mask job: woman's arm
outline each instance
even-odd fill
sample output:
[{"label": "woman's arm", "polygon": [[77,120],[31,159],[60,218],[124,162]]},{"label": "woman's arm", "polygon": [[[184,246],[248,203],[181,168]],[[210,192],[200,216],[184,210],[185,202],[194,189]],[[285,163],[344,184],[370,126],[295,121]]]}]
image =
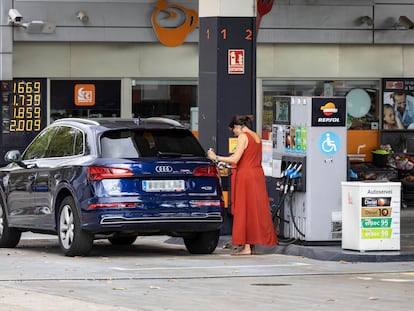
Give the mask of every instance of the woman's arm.
[{"label": "woman's arm", "polygon": [[243,133],[238,136],[237,141],[236,147],[234,153],[229,156],[221,156],[217,155],[214,151],[210,150],[208,150],[208,157],[212,160],[219,162],[229,163],[233,163],[237,164],[244,152],[244,151],[248,144],[248,140],[247,135]]}]

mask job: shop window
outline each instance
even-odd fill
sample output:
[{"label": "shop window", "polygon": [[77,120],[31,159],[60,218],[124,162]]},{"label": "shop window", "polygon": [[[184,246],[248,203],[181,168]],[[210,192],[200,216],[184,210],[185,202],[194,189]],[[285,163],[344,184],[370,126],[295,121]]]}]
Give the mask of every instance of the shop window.
[{"label": "shop window", "polygon": [[288,96],[337,96],[346,97],[351,91],[360,90],[369,96],[370,103],[370,107],[368,107],[367,112],[362,115],[357,114],[353,116],[348,113],[347,126],[349,130],[377,130],[379,127],[379,120],[380,80],[349,80],[331,81],[311,80],[307,81],[303,80],[291,81],[273,80],[263,81],[263,131],[270,131],[272,123],[278,117],[276,114],[281,111],[275,109],[283,101],[283,97]]},{"label": "shop window", "polygon": [[331,97],[335,96],[346,97],[347,101],[347,127],[348,131],[347,140],[347,154],[354,156],[357,161],[372,161],[372,156],[370,151],[377,148],[379,143],[380,87],[380,80],[344,80],[336,81],[302,80],[292,81],[270,80],[268,81],[263,81],[263,113],[262,136],[265,140],[271,138],[272,123],[276,122],[279,124],[290,124],[289,117],[286,117],[287,107],[290,102],[290,96],[324,96]]},{"label": "shop window", "polygon": [[143,81],[133,80],[132,93],[132,111],[133,117],[164,117],[176,120],[189,128],[191,127],[191,108],[197,106],[197,81]]}]

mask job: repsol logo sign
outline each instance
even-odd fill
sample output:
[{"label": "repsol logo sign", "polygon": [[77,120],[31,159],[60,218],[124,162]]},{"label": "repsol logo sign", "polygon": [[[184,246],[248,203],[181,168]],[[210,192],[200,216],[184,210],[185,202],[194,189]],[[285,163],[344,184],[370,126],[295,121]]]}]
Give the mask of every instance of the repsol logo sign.
[{"label": "repsol logo sign", "polygon": [[346,99],[343,97],[334,97],[330,98],[324,97],[312,97],[312,126],[321,126],[338,127],[346,125]]},{"label": "repsol logo sign", "polygon": [[340,118],[326,118],[320,117],[322,118],[318,118],[318,122],[331,123],[338,123],[340,122]]}]

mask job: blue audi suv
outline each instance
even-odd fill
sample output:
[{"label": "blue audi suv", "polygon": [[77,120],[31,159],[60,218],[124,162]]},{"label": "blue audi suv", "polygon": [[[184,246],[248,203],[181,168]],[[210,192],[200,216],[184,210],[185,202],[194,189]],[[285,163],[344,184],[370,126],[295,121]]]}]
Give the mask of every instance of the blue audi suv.
[{"label": "blue audi suv", "polygon": [[105,238],[115,245],[128,245],[134,243],[139,235],[165,235],[183,238],[187,250],[194,254],[208,254],[213,252],[217,245],[223,220],[222,215],[224,205],[219,173],[215,164],[206,157],[206,152],[192,133],[178,122],[166,118],[110,119],[88,119],[66,118],[56,121],[44,129],[29,145],[22,154],[16,150],[8,151],[5,156],[8,165],[0,169],[0,247],[12,248],[18,245],[23,231],[57,235],[62,252],[67,256],[86,256],[92,249],[94,240]]}]

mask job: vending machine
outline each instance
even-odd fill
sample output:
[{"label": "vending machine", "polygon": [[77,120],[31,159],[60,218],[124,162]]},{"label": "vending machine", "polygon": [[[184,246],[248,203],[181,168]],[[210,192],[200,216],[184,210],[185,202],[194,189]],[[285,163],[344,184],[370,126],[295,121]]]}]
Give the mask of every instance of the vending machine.
[{"label": "vending machine", "polygon": [[273,171],[277,181],[277,188],[281,193],[280,198],[280,237],[308,242],[341,241],[341,182],[347,181],[346,104],[346,97],[275,97],[274,106],[274,119],[272,127],[273,153]]}]

